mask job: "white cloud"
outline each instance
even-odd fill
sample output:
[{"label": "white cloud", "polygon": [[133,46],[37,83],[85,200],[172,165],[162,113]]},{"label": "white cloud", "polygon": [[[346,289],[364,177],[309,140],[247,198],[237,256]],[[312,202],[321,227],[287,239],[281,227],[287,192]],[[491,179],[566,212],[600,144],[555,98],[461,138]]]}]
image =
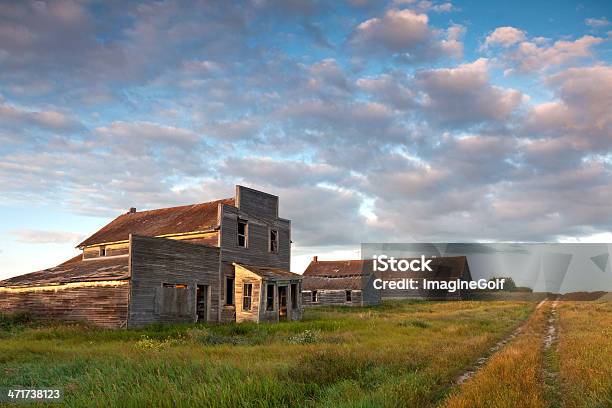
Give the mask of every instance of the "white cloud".
[{"label": "white cloud", "polygon": [[584,20],[586,25],[587,25],[593,28],[599,28],[608,26],[610,23],[605,16],[600,18],[588,18]]},{"label": "white cloud", "polygon": [[407,9],[390,9],[383,16],[372,18],[361,23],[357,27],[350,42],[359,49],[375,53],[383,51],[401,54],[402,58],[408,61],[415,61],[436,59],[442,56],[459,56],[462,50],[460,39],[464,32],[464,28],[458,25],[453,25],[446,31],[441,31],[430,27],[427,14]]},{"label": "white cloud", "polygon": [[454,68],[444,68],[420,71],[416,75],[416,86],[421,91],[420,105],[433,121],[445,123],[471,123],[491,120],[495,121],[507,119],[524,100],[523,94],[516,90],[503,88],[491,85],[489,80],[487,59],[482,58],[470,63],[462,64]]},{"label": "white cloud", "polygon": [[507,47],[525,40],[526,36],[525,32],[510,26],[500,27],[496,28],[493,32],[486,37],[484,45],[485,47],[489,47],[495,45],[499,45],[505,47]]},{"label": "white cloud", "polygon": [[9,234],[15,236],[17,242],[31,244],[67,244],[76,245],[85,237],[81,234],[62,231],[37,230],[35,229],[18,229],[9,231]]}]

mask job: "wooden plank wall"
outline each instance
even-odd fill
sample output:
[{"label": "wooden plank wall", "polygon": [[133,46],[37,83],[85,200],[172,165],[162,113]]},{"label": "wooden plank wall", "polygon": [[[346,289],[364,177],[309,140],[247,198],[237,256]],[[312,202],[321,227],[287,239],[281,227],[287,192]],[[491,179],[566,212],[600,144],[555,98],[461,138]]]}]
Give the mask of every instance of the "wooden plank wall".
[{"label": "wooden plank wall", "polygon": [[73,322],[82,321],[105,327],[114,328],[125,327],[127,321],[129,286],[129,281],[119,281],[115,284],[108,284],[108,286],[75,286],[71,287],[20,292],[0,291],[0,312],[7,313],[13,313],[19,311],[30,312],[34,317],[47,320],[55,319]]},{"label": "wooden plank wall", "polygon": [[302,291],[302,305],[305,307],[330,306],[362,306],[362,290],[351,290],[351,302],[346,302],[346,290],[328,290],[325,289],[321,290],[317,290],[318,298],[318,302],[314,303],[312,301],[312,291]]},{"label": "wooden plank wall", "polygon": [[[131,239],[131,263],[132,285],[128,327],[137,327],[156,322],[173,322],[196,321],[196,291],[197,285],[209,285],[211,296],[209,302],[210,307],[208,313],[209,321],[218,321],[219,283],[219,248],[194,244],[168,239],[138,236],[134,235]],[[159,311],[163,309],[155,306],[158,301],[163,283],[178,284],[188,284],[188,291],[187,298],[189,314],[185,315],[166,315]]]}]

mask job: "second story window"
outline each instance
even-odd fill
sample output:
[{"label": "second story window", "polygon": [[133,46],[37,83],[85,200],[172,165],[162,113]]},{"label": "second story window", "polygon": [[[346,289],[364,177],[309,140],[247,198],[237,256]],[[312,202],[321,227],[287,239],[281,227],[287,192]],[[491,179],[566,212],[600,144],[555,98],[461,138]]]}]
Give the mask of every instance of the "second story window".
[{"label": "second story window", "polygon": [[248,223],[246,220],[238,219],[237,232],[237,243],[239,247],[247,247],[248,229]]},{"label": "second story window", "polygon": [[278,231],[276,230],[270,230],[269,243],[269,251],[275,253],[279,252],[278,251]]}]

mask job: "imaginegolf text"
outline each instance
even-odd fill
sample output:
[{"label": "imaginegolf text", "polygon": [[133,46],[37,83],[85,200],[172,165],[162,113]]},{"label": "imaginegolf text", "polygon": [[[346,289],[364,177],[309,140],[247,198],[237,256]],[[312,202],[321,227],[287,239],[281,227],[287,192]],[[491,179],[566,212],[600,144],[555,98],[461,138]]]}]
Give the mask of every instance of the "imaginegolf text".
[{"label": "imaginegolf text", "polygon": [[390,280],[385,280],[378,278],[373,281],[373,287],[378,290],[383,290],[387,289],[396,290],[445,290],[452,293],[458,290],[475,289],[503,290],[506,279],[493,279],[491,280],[481,279],[474,281],[467,281],[458,279],[454,280],[435,280],[407,278]]}]

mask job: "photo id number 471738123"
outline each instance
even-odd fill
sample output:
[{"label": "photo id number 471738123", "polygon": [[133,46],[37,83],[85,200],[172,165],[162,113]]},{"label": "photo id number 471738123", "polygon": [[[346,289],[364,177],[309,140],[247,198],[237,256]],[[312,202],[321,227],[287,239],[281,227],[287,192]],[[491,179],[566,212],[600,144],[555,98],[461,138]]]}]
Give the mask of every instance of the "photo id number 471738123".
[{"label": "photo id number 471738123", "polygon": [[47,402],[56,401],[60,401],[63,397],[63,393],[61,389],[35,389],[15,387],[13,388],[4,388],[0,394],[0,403],[5,402],[18,402],[49,401]]}]

